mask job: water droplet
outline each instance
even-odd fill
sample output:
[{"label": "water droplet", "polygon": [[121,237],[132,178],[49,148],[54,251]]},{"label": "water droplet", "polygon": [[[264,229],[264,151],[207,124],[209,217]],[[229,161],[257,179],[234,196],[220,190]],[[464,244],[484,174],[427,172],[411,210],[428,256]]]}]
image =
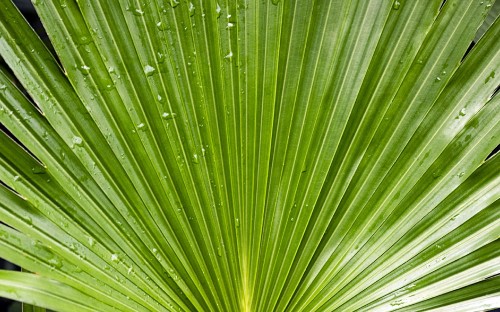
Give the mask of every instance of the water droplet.
[{"label": "water droplet", "polygon": [[2,91],[6,90],[7,86],[5,84],[1,84],[3,85],[0,85],[0,91]]},{"label": "water droplet", "polygon": [[146,65],[144,68],[144,72],[147,76],[151,76],[156,70],[155,68],[149,65]]},{"label": "water droplet", "polygon": [[90,72],[91,67],[90,69],[90,67],[86,65],[82,65],[80,68],[83,75],[88,75]]},{"label": "water droplet", "polygon": [[217,255],[220,257],[222,257],[222,249],[219,245],[219,247],[217,247]]},{"label": "water droplet", "polygon": [[230,29],[234,27],[234,24],[230,22],[228,22],[226,29]]},{"label": "water droplet", "polygon": [[179,1],[175,0],[171,0],[170,3],[171,7],[174,8],[178,6],[179,5]]},{"label": "water droplet", "polygon": [[221,10],[222,11],[220,6],[217,2],[216,9],[217,18],[218,16],[219,18],[221,14]]},{"label": "water droplet", "polygon": [[391,306],[399,306],[404,304],[404,301],[401,299],[399,299],[390,303]]},{"label": "water droplet", "polygon": [[140,9],[135,9],[133,12],[133,14],[137,16],[141,16],[144,15],[144,11],[143,11]]},{"label": "water droplet", "polygon": [[91,41],[92,43],[92,37],[83,35],[83,36],[78,37],[77,39],[77,43],[80,45],[86,45],[90,43]]},{"label": "water droplet", "polygon": [[96,246],[95,245],[95,241],[93,237],[89,237],[88,239],[88,243],[90,247]]},{"label": "water droplet", "polygon": [[166,29],[166,25],[165,24],[164,25],[161,21],[156,24],[156,25],[159,30],[162,31]]},{"label": "water droplet", "polygon": [[435,81],[437,82],[441,81],[441,78],[440,77],[436,77]]},{"label": "water droplet", "polygon": [[202,157],[205,157],[206,150],[203,146],[201,149],[202,153]]},{"label": "water droplet", "polygon": [[189,4],[188,10],[189,8],[189,15],[192,16],[194,15],[195,11],[195,7],[193,3],[191,1]]},{"label": "water droplet", "polygon": [[232,51],[228,51],[230,52],[223,58],[227,59],[231,59],[233,56],[233,52]]},{"label": "water droplet", "polygon": [[163,53],[159,52],[157,52],[158,59],[157,57],[158,64],[159,63],[163,63],[165,61],[165,57]]},{"label": "water droplet", "polygon": [[17,175],[13,177],[13,181],[18,181],[20,178],[21,177]]},{"label": "water droplet", "polygon": [[401,4],[400,2],[396,0],[393,4],[393,8],[394,10],[398,10],[400,8]]},{"label": "water droplet", "polygon": [[240,226],[240,222],[239,218],[235,218],[235,225],[238,229]]},{"label": "water droplet", "polygon": [[114,89],[114,87],[115,87],[113,83],[109,84],[106,84],[105,87],[105,91],[109,91]]},{"label": "water droplet", "polygon": [[141,130],[145,130],[146,126],[144,123],[139,123],[137,126],[138,129]]},{"label": "water droplet", "polygon": [[110,73],[114,73],[115,71],[114,67],[110,66],[109,68],[108,66],[108,72]]},{"label": "water droplet", "polygon": [[53,258],[52,258],[48,261],[51,266],[56,269],[60,269],[62,266],[62,262],[59,258],[55,257]]},{"label": "water droplet", "polygon": [[459,113],[459,116],[465,116],[467,111],[466,110],[465,108],[462,108]]},{"label": "water droplet", "polygon": [[119,258],[117,254],[111,254],[111,261],[116,262],[120,259]]},{"label": "water droplet", "polygon": [[163,113],[162,113],[161,117],[164,119],[169,120],[167,119],[172,119],[176,117],[176,114],[174,113],[169,113],[165,112]]},{"label": "water droplet", "polygon": [[44,167],[42,166],[35,166],[37,167],[33,167],[32,170],[33,174],[42,174],[46,173],[46,171]]},{"label": "water droplet", "polygon": [[198,164],[199,162],[198,155],[196,154],[194,154],[192,160],[192,161],[194,164]]},{"label": "water droplet", "polygon": [[72,140],[73,144],[77,146],[81,146],[83,143],[83,139],[81,138],[82,137],[74,136]]},{"label": "water droplet", "polygon": [[292,217],[290,220],[292,222],[296,221],[294,220],[296,219]]},{"label": "water droplet", "polygon": [[62,8],[66,8],[67,6],[66,0],[60,0],[60,5]]},{"label": "water droplet", "polygon": [[465,173],[464,172],[460,172],[458,175],[458,177],[463,177]]}]

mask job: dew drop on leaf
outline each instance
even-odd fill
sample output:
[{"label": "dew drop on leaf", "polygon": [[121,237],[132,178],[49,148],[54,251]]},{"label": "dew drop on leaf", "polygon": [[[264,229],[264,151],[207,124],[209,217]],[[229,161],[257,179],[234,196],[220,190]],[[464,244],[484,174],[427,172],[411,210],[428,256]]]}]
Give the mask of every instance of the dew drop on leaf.
[{"label": "dew drop on leaf", "polygon": [[163,113],[162,113],[161,117],[166,120],[175,118],[176,116],[176,114],[174,113],[169,113],[165,112]]},{"label": "dew drop on leaf", "polygon": [[222,11],[220,6],[217,2],[216,9],[217,18],[218,16],[219,18],[221,14],[221,10]]},{"label": "dew drop on leaf", "polygon": [[90,69],[90,67],[86,65],[82,65],[80,68],[80,72],[81,71],[83,75],[88,75],[90,72],[91,67]]},{"label": "dew drop on leaf", "polygon": [[75,136],[74,136],[72,140],[73,144],[76,146],[81,146],[83,143],[83,139],[81,137]]},{"label": "dew drop on leaf", "polygon": [[393,4],[393,8],[394,10],[398,10],[400,8],[401,4],[400,2],[396,0]]},{"label": "dew drop on leaf", "polygon": [[44,174],[46,172],[44,167],[40,166],[35,166],[37,167],[33,167],[32,170],[33,174]]},{"label": "dew drop on leaf", "polygon": [[160,21],[160,23],[159,21],[156,25],[157,27],[160,31],[164,31],[167,27],[166,24]]},{"label": "dew drop on leaf", "polygon": [[196,154],[194,154],[192,158],[192,162],[195,164],[198,164],[199,162],[198,155]]},{"label": "dew drop on leaf", "polygon": [[52,258],[48,261],[50,265],[54,268],[58,269],[62,267],[62,262],[59,258],[55,257],[53,258]]},{"label": "dew drop on leaf", "polygon": [[195,11],[195,7],[193,3],[191,1],[189,4],[188,10],[189,8],[189,15],[192,16],[194,15]]},{"label": "dew drop on leaf", "polygon": [[156,70],[155,68],[150,65],[146,65],[144,68],[144,72],[147,76],[151,76]]}]

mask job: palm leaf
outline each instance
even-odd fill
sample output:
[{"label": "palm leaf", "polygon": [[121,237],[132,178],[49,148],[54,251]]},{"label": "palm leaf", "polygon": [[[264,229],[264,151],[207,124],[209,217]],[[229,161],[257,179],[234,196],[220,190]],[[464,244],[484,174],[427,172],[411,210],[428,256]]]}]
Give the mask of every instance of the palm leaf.
[{"label": "palm leaf", "polygon": [[468,311],[500,307],[499,202],[500,194],[499,155],[485,160],[498,143],[500,131],[500,99],[494,92],[500,81],[500,21],[488,22],[471,52],[463,57],[487,15],[491,21],[493,1],[434,0],[430,1],[207,1],[199,0],[109,1],[33,0],[57,56],[45,46],[9,0],[0,3],[0,53],[10,69],[0,68],[0,121],[8,131],[0,134],[0,182],[0,256],[34,273],[0,271],[0,295],[57,311],[370,311],[450,309]]}]

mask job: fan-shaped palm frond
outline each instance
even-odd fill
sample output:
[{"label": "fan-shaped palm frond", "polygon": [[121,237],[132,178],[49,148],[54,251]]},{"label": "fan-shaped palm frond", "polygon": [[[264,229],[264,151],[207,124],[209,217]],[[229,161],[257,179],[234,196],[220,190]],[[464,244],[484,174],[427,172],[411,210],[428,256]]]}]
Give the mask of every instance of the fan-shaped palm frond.
[{"label": "fan-shaped palm frond", "polygon": [[57,54],[56,60],[9,0],[0,2],[0,54],[30,97],[26,96],[5,67],[0,70],[0,121],[10,134],[0,132],[0,221],[0,255],[30,272],[0,271],[0,295],[43,307],[61,311],[361,311],[482,310],[500,306],[500,264],[499,155],[484,160],[500,141],[500,98],[493,95],[500,81],[500,21],[493,23],[467,56],[462,59],[494,1],[466,0],[395,1],[381,0],[265,0],[115,0],[32,0]]}]

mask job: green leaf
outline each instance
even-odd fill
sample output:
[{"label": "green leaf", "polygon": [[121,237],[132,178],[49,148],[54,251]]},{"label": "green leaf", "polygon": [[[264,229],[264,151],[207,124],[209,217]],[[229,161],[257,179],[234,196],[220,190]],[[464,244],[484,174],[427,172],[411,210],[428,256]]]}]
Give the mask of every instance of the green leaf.
[{"label": "green leaf", "polygon": [[[0,256],[33,273],[0,272],[0,295],[58,311],[375,311],[480,310],[498,306],[500,182],[498,154],[484,161],[500,141],[500,97],[494,93],[500,83],[500,24],[496,1],[333,0],[329,1],[186,0],[112,1],[32,0],[56,54],[43,43],[10,0],[0,3],[0,54],[8,66],[0,68]],[[480,38],[472,50],[463,58],[472,41]]]},{"label": "green leaf", "polygon": [[53,310],[68,311],[72,309],[77,309],[80,311],[94,311],[97,309],[101,311],[113,311],[112,307],[103,304],[94,298],[86,296],[77,290],[68,286],[46,278],[33,274],[29,273],[0,270],[0,294],[1,296],[17,300],[21,299],[26,302],[39,305]]}]

